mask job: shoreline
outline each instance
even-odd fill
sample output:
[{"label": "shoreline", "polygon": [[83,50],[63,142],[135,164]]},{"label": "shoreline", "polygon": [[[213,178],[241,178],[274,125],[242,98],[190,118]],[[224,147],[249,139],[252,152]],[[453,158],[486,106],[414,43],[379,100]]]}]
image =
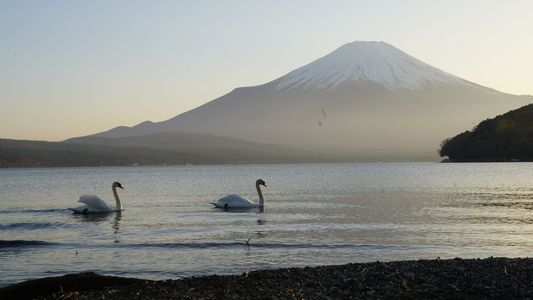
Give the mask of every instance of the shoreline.
[{"label": "shoreline", "polygon": [[[333,161],[316,161],[286,162],[226,162],[214,163],[210,162],[206,163],[166,164],[142,164],[136,165],[132,164],[102,165],[75,165],[53,166],[47,166],[43,165],[39,166],[0,166],[0,170],[15,170],[38,169],[59,169],[92,168],[96,169],[99,168],[128,168],[151,167],[181,167],[204,166],[236,166],[271,165],[338,165],[361,164],[415,164],[419,163],[428,164],[434,164],[443,163],[443,161],[433,160],[407,161],[355,161],[337,161],[331,160]],[[463,161],[452,161],[455,163],[460,163]]]},{"label": "shoreline", "polygon": [[478,299],[514,299],[533,298],[533,258],[490,258],[480,259],[446,259],[359,263],[340,265],[250,271],[239,275],[215,275],[163,280],[149,280],[98,275],[94,273],[83,273],[29,280],[8,286],[0,289],[0,299],[8,299],[146,299],[255,299],[259,298],[278,299],[357,299],[380,298],[390,299],[403,298],[459,299],[463,298]]}]

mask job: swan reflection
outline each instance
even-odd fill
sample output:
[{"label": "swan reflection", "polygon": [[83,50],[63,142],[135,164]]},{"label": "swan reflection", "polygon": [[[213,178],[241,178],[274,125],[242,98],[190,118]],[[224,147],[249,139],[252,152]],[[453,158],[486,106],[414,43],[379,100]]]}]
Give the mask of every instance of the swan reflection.
[{"label": "swan reflection", "polygon": [[84,222],[97,223],[110,223],[113,230],[113,234],[121,234],[121,223],[123,216],[121,212],[117,212],[115,213],[111,213],[89,214],[72,214],[72,217],[78,221]]}]

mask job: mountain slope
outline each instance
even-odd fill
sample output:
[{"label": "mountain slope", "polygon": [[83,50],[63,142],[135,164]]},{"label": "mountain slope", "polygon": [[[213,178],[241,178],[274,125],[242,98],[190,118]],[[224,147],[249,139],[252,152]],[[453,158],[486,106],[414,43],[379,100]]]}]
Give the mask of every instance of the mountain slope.
[{"label": "mountain slope", "polygon": [[440,152],[441,156],[448,156],[451,161],[508,161],[512,160],[529,161],[533,161],[533,104],[531,104],[520,108],[481,122],[471,131],[466,131],[450,139],[443,141]]},{"label": "mountain slope", "polygon": [[294,145],[301,147],[360,155],[394,156],[401,160],[418,160],[437,159],[437,147],[442,138],[472,127],[476,120],[483,119],[502,111],[506,111],[533,101],[533,97],[520,97],[499,92],[467,81],[430,66],[383,42],[353,42],[345,45],[331,53],[280,78],[259,86],[238,88],[223,96],[194,109],[166,121],[157,123],[145,122],[133,127],[122,127],[94,135],[100,137],[112,137],[139,136],[153,133],[174,131],[232,137],[256,142]]}]

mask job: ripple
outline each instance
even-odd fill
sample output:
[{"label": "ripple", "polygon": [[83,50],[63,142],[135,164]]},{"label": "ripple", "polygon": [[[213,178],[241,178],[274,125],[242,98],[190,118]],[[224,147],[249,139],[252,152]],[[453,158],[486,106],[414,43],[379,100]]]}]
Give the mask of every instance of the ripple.
[{"label": "ripple", "polygon": [[248,242],[224,242],[214,243],[210,242],[204,243],[150,243],[126,244],[110,245],[110,247],[139,248],[158,248],[181,249],[209,249],[214,248],[219,249],[236,248],[249,247],[265,249],[327,249],[331,250],[338,249],[371,249],[375,250],[394,249],[410,249],[415,248],[418,246],[396,245],[370,244],[326,244],[304,243],[256,243],[252,240]]},{"label": "ripple", "polygon": [[67,212],[70,210],[66,209],[60,209],[54,208],[56,209],[6,209],[0,210],[0,214],[22,214],[26,213],[30,214],[35,213],[50,213],[63,212]]},{"label": "ripple", "polygon": [[19,223],[16,223],[0,224],[0,231],[7,230],[37,230],[55,228],[68,226],[67,224],[59,222],[23,222]]},{"label": "ripple", "polygon": [[34,240],[0,240],[0,249],[9,248],[33,247],[38,246],[48,246],[55,245],[58,243],[53,243],[49,242]]}]

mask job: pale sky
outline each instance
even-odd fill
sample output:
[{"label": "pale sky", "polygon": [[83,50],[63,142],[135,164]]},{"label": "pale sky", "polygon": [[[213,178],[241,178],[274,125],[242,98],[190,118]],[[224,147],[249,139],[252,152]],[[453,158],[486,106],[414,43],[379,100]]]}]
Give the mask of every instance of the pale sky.
[{"label": "pale sky", "polygon": [[322,56],[349,42],[360,40],[384,41],[431,65],[468,80],[508,93],[533,95],[533,1],[526,0],[494,1],[483,0],[437,1],[418,0],[390,1],[272,1],[229,0],[225,1],[34,1],[2,0],[0,4],[0,138],[48,140],[53,141],[100,132],[121,125],[131,126],[147,120],[162,121],[212,100],[238,87],[266,83]]}]

